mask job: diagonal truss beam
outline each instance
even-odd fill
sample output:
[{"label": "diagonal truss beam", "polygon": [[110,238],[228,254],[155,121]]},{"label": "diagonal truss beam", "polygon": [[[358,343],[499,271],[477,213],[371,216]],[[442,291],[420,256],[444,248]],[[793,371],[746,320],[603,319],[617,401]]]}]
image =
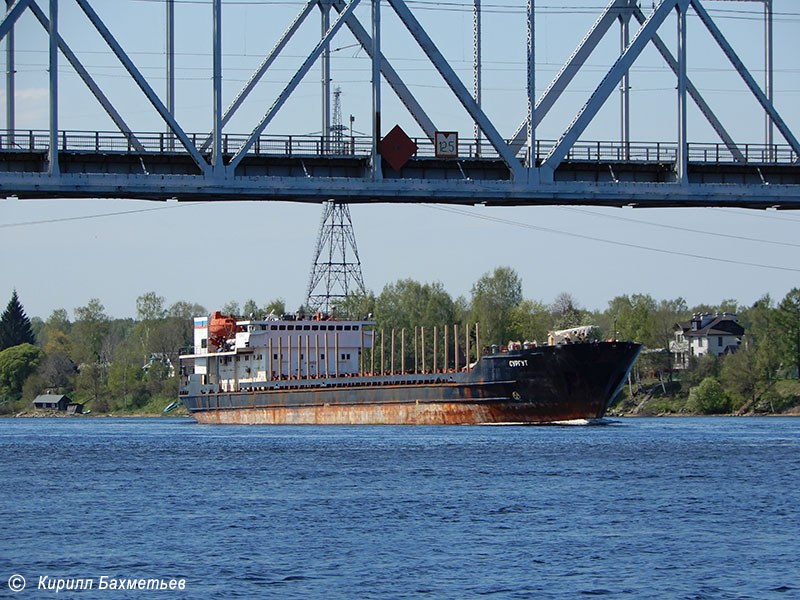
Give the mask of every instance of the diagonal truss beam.
[{"label": "diagonal truss beam", "polygon": [[[308,0],[279,40],[272,49],[264,58],[259,66],[228,107],[221,119],[221,127],[225,126],[255,87],[286,45],[297,31],[313,8],[318,4],[318,0]],[[211,142],[213,136],[209,135],[201,146],[201,151],[206,150]]]},{"label": "diagonal truss beam", "polygon": [[513,151],[503,139],[448,63],[430,38],[402,0],[389,0],[390,4],[416,41],[474,121],[478,123],[481,129],[497,151],[510,170],[513,178],[518,181],[524,181],[526,176],[525,170]]},{"label": "diagonal truss beam", "polygon": [[[535,126],[538,126],[595,49],[619,15],[619,10],[629,6],[630,0],[612,0],[579,45],[544,92],[536,104],[534,114]],[[526,139],[527,117],[518,127],[513,137],[510,145],[515,154],[522,148]]]},{"label": "diagonal truss beam", "polygon": [[[57,40],[58,46],[62,53],[78,74],[115,124],[138,152],[145,152],[144,148],[135,135],[84,67],[77,57],[59,34]],[[46,31],[49,31],[49,20],[36,2],[32,1],[29,6],[30,9]]]},{"label": "diagonal truss beam", "polygon": [[340,15],[301,66],[254,130],[232,158],[228,165],[229,172],[233,174],[235,169],[269,123],[274,117],[326,47],[329,42],[342,26],[347,15],[351,14],[360,0],[351,0],[346,9]]},{"label": "diagonal truss beam", "polygon": [[[380,69],[387,82],[430,140],[434,142],[436,126],[426,113],[384,55],[380,55]],[[351,32],[370,58],[372,58],[372,38],[355,15],[349,15],[345,23]],[[338,13],[345,9],[345,0],[333,0],[332,5]]]},{"label": "diagonal truss beam", "polygon": [[205,173],[211,168],[176,121],[151,87],[127,55],[97,14],[89,4],[88,0],[75,0],[92,23],[154,107],[179,139],[201,171]]},{"label": "diagonal truss beam", "polygon": [[13,27],[19,17],[30,4],[31,0],[17,0],[7,11],[0,23],[0,40],[1,42]]},{"label": "diagonal truss beam", "polygon": [[618,59],[590,97],[566,131],[544,160],[541,168],[544,179],[551,180],[555,171],[588,125],[593,119],[628,70],[672,10],[678,7],[682,10],[686,10],[691,0],[663,0],[640,28],[628,47]]},{"label": "diagonal truss beam", "polygon": [[[732,138],[706,102],[694,84],[687,78],[686,83],[687,87],[687,91],[702,113],[736,160],[740,162],[746,162],[744,156]],[[678,76],[678,62],[658,34],[654,34],[652,41],[655,46],[675,75]],[[634,10],[634,16],[642,26],[647,18],[638,6]]]},{"label": "diagonal truss beam", "polygon": [[790,145],[796,154],[800,155],[800,145],[792,133],[762,90],[706,11],[699,0],[691,0],[692,6],[708,30],[763,108],[769,115],[775,125]]}]

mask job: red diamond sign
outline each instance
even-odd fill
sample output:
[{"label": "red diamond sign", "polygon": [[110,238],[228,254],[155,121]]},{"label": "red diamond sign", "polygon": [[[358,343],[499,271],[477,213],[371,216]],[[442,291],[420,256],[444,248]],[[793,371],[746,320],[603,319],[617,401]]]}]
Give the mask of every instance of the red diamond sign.
[{"label": "red diamond sign", "polygon": [[405,164],[417,151],[418,147],[397,124],[381,141],[379,149],[380,154],[397,173]]}]

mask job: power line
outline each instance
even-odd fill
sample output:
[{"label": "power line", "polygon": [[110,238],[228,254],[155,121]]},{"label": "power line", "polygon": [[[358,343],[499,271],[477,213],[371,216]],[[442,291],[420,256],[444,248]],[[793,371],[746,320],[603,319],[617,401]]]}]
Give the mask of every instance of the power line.
[{"label": "power line", "polygon": [[595,217],[599,217],[621,221],[634,223],[680,231],[733,239],[741,241],[746,241],[800,248],[800,244],[794,243],[735,235],[695,229],[684,227],[652,222],[615,215],[599,213],[593,211],[571,207],[556,207],[565,210],[585,214]]},{"label": "power line", "polygon": [[437,205],[424,205],[434,209],[502,224],[555,234],[641,250],[645,250],[669,255],[686,257],[745,266],[800,273],[800,269],[722,258],[647,246],[614,240],[610,240],[573,232],[564,231],[501,218],[488,215],[480,215],[465,210]]},{"label": "power line", "polygon": [[198,206],[200,203],[180,203],[172,205],[152,208],[147,208],[90,215],[86,215],[73,217],[66,217],[23,222],[15,223],[0,224],[0,229],[21,227],[35,225],[55,223],[84,220],[140,213],[178,208],[188,206]]}]

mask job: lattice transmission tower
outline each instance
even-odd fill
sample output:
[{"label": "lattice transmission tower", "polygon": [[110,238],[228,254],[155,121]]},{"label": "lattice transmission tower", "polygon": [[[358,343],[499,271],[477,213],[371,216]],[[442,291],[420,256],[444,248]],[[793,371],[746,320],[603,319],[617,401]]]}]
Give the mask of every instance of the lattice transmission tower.
[{"label": "lattice transmission tower", "polygon": [[350,293],[366,293],[350,212],[348,204],[331,200],[325,202],[311,271],[306,300],[306,306],[312,312],[323,312],[328,313]]}]

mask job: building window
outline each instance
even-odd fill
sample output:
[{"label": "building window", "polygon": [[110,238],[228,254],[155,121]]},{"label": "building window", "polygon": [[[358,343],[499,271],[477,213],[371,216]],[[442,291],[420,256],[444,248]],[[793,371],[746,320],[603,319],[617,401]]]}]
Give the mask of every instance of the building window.
[{"label": "building window", "polygon": [[208,346],[208,340],[205,338],[201,340],[201,348],[207,348]]},{"label": "building window", "polygon": [[350,354],[348,353],[342,353],[341,356],[341,360],[349,360],[350,358]]},{"label": "building window", "polygon": [[723,346],[723,337],[719,336],[721,337],[718,337],[718,346],[721,347]]}]

